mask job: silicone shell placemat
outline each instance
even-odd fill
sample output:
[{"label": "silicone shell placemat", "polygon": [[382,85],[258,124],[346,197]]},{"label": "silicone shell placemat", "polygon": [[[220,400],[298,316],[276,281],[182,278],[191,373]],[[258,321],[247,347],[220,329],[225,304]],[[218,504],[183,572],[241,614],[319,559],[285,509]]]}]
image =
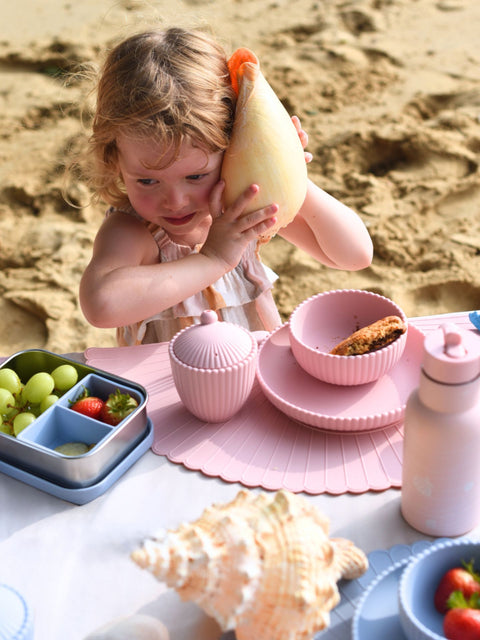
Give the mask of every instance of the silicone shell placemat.
[{"label": "silicone shell placemat", "polygon": [[[93,366],[126,377],[143,385],[149,394],[148,413],[154,425],[153,451],[190,469],[231,482],[239,482],[249,487],[261,487],[271,490],[285,489],[295,492],[340,494],[345,492],[360,493],[370,490],[383,490],[401,485],[402,444],[403,434],[401,421],[373,431],[349,433],[323,431],[299,424],[271,404],[256,381],[248,401],[239,413],[226,423],[213,424],[201,422],[186,410],[178,397],[171,374],[167,343],[142,345],[132,347],[90,348],[85,351],[86,361]],[[471,328],[467,313],[462,313],[412,319],[410,323],[426,333],[436,328],[444,319]]]}]

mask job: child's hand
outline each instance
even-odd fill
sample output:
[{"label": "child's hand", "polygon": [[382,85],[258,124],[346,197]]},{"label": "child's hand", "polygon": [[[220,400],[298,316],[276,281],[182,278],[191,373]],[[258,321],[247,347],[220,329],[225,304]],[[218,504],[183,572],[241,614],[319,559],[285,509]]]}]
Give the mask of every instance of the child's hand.
[{"label": "child's hand", "polygon": [[[301,127],[300,119],[294,115],[291,119],[299,136],[302,146],[305,149],[308,143],[308,135]],[[305,152],[305,159],[306,163],[312,162],[313,156],[310,152]]]},{"label": "child's hand", "polygon": [[249,243],[260,235],[266,232],[276,221],[275,215],[278,210],[278,204],[273,204],[249,213],[244,213],[248,206],[259,190],[259,186],[254,184],[249,186],[237,199],[231,206],[223,211],[222,204],[222,196],[225,182],[221,181],[213,189],[210,198],[210,209],[213,220],[206,240],[200,252],[213,259],[221,261],[225,266],[225,271],[229,271],[236,267]]}]

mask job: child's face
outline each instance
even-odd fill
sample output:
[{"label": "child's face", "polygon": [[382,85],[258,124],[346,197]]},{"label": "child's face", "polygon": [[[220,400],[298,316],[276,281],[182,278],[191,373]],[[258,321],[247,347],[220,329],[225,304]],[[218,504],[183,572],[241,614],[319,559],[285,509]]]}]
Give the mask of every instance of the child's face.
[{"label": "child's face", "polygon": [[119,154],[119,167],[130,202],[135,211],[146,220],[154,223],[165,229],[170,235],[179,238],[190,235],[195,229],[208,227],[211,222],[209,206],[209,196],[212,189],[219,180],[223,153],[208,153],[188,142],[182,144],[178,158],[168,167],[161,169],[152,169],[148,168],[156,165],[165,150],[155,141],[136,140],[121,136],[116,140]]}]

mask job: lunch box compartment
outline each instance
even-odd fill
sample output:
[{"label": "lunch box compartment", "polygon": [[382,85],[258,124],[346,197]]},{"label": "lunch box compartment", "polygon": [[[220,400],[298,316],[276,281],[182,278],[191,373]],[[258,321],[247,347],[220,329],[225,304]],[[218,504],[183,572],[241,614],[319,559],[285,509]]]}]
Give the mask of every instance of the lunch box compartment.
[{"label": "lunch box compartment", "polygon": [[81,398],[85,391],[88,390],[88,395],[97,397],[103,400],[107,400],[108,396],[118,390],[122,393],[128,394],[134,398],[140,406],[145,398],[132,388],[121,383],[110,380],[93,373],[87,375],[71,389],[59,398],[55,406],[70,407]]},{"label": "lunch box compartment", "polygon": [[24,384],[31,376],[41,371],[45,371],[49,373],[62,364],[70,364],[77,370],[78,376],[77,384],[81,381],[84,376],[91,372],[91,367],[62,356],[43,350],[32,349],[23,351],[13,355],[2,363],[0,368],[12,368],[18,375]]},{"label": "lunch box compartment", "polygon": [[[98,421],[82,415],[66,407],[58,406],[52,407],[47,416],[41,416],[19,434],[16,438],[54,451],[57,446],[72,442],[81,442],[89,445],[96,445],[112,432],[112,428]],[[63,454],[53,451],[58,456]]]}]

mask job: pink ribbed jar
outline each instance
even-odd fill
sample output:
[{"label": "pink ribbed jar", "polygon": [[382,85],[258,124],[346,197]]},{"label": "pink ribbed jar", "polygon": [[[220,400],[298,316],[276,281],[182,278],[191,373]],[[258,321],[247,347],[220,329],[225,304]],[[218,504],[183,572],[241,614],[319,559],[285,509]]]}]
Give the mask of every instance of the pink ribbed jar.
[{"label": "pink ribbed jar", "polygon": [[169,355],[174,382],[180,398],[187,409],[200,420],[207,422],[224,422],[234,416],[247,400],[253,386],[258,348],[256,339],[249,331],[235,324],[218,321],[217,314],[213,311],[204,311],[201,316],[201,322],[180,331],[171,340],[169,346]]}]

